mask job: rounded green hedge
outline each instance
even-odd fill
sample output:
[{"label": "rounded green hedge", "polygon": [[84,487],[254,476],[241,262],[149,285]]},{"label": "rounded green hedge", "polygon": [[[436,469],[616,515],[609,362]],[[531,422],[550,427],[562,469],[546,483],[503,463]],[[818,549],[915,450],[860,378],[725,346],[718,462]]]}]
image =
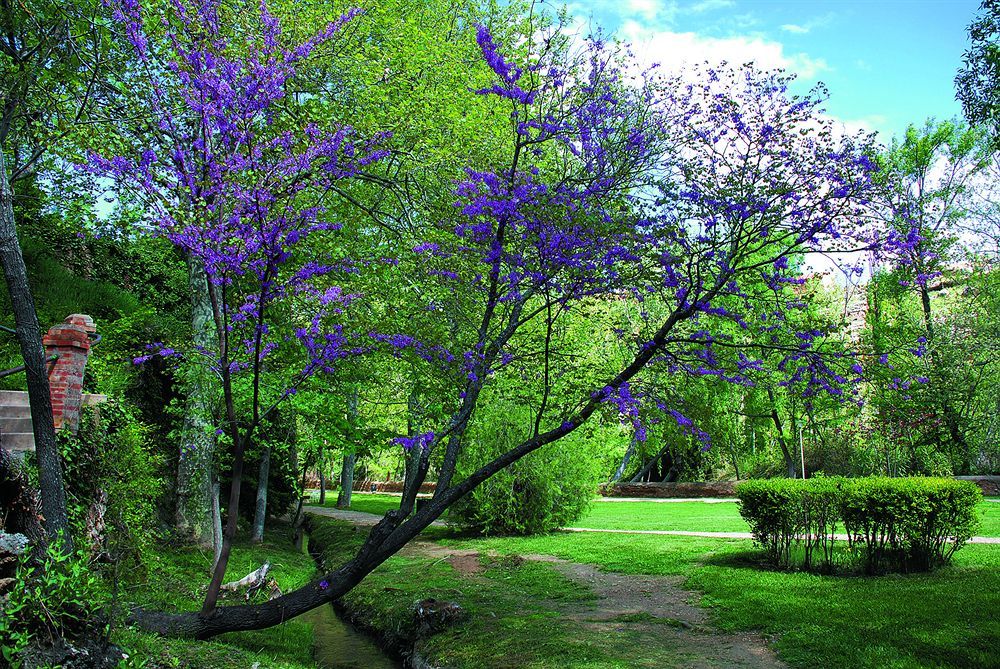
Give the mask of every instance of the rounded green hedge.
[{"label": "rounded green hedge", "polygon": [[849,555],[857,555],[866,572],[932,570],[948,563],[955,552],[971,537],[978,526],[977,505],[983,497],[980,489],[972,482],[941,478],[837,478],[818,477],[806,480],[777,479],[747,481],[737,485],[736,493],[740,501],[740,513],[750,526],[755,539],[762,547],[769,562],[780,567],[793,566],[801,554],[801,565],[807,569],[827,571],[833,569],[838,525],[847,536]]}]

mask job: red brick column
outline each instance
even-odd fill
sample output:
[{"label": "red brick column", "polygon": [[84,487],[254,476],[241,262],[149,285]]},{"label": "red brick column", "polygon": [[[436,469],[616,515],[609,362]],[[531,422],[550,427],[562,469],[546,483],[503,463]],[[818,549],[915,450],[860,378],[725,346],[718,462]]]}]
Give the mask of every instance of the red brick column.
[{"label": "red brick column", "polygon": [[63,324],[52,326],[43,339],[47,357],[55,354],[59,356],[55,363],[50,363],[49,376],[54,422],[56,429],[67,429],[74,433],[78,430],[82,400],[82,387],[85,370],[91,344],[88,334],[96,331],[93,320],[88,315],[74,314],[66,318]]}]

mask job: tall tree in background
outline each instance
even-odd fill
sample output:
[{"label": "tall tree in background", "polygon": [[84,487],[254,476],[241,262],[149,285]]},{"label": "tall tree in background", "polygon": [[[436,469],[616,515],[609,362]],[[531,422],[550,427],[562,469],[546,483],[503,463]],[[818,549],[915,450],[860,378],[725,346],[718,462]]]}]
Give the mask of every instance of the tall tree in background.
[{"label": "tall tree in background", "polygon": [[41,335],[14,220],[13,198],[10,183],[32,172],[47,152],[92,117],[114,91],[103,82],[110,58],[106,34],[98,26],[102,8],[98,2],[66,3],[30,0],[26,2],[5,2],[0,5],[0,89],[3,103],[0,116],[0,194],[0,259],[14,311],[17,337],[24,363],[32,418],[42,504],[47,535],[52,538],[61,532],[67,546],[71,546],[60,457],[56,446],[49,387]]},{"label": "tall tree in background", "polygon": [[964,67],[960,69],[955,79],[958,99],[961,103],[967,120],[974,126],[981,126],[990,131],[994,148],[1000,148],[1000,0],[984,0],[980,8],[980,14],[968,28],[971,45],[964,55]]},{"label": "tall tree in background", "polygon": [[[936,308],[936,296],[953,284],[960,267],[968,258],[961,237],[963,221],[971,216],[972,195],[978,178],[990,163],[990,157],[981,132],[953,122],[927,123],[923,128],[909,127],[902,140],[895,141],[880,159],[879,194],[875,201],[886,226],[887,235],[878,252],[878,261],[890,272],[899,292],[911,295],[918,305],[919,329],[910,343],[917,357],[925,357],[925,371],[917,374],[929,378],[934,412],[940,420],[933,422],[942,428],[929,434],[939,450],[949,453],[958,473],[970,473],[970,450],[966,434],[968,427],[961,397],[967,389],[961,359],[953,359],[951,325]],[[893,373],[890,384],[898,386],[906,382]]]},{"label": "tall tree in background", "polygon": [[[333,39],[354,12],[328,24],[323,31],[297,46],[285,46],[277,21],[263,5],[240,42],[221,31],[221,6],[212,2],[166,8],[167,42],[151,42],[144,26],[146,17],[134,3],[114,6],[137,56],[142,77],[137,81],[158,119],[158,131],[145,139],[148,147],[137,158],[91,156],[92,169],[132,189],[147,207],[147,214],[165,237],[204,265],[218,341],[212,351],[195,346],[185,351],[153,345],[151,355],[180,355],[209,364],[221,381],[224,432],[232,451],[232,477],[222,546],[201,614],[212,617],[236,532],[245,455],[266,416],[303,381],[318,373],[333,371],[334,361],[361,350],[334,321],[350,297],[336,286],[320,286],[317,279],[339,270],[335,262],[295,252],[308,237],[335,232],[340,224],[328,218],[326,203],[342,182],[385,154],[356,139],[350,126],[324,128],[295,121],[293,131],[274,121],[286,111],[286,86],[302,62]],[[268,376],[265,360],[293,346],[302,362],[297,372]],[[237,380],[246,390],[237,398]]]}]

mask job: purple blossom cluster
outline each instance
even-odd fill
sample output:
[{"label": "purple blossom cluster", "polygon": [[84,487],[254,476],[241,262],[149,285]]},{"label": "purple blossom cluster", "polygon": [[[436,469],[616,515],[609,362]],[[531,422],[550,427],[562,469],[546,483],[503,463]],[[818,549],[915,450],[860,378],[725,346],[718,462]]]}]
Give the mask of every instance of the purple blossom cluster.
[{"label": "purple blossom cluster", "polygon": [[[167,49],[150,47],[144,7],[132,0],[107,0],[138,57],[146,64],[145,97],[157,129],[147,137],[148,146],[133,157],[91,154],[84,170],[113,179],[143,204],[149,224],[203,268],[210,282],[220,339],[211,367],[231,373],[248,370],[259,373],[264,359],[289,342],[298,342],[305,359],[301,375],[333,370],[335,361],[367,350],[335,321],[354,297],[330,282],[345,265],[297,249],[313,248],[313,239],[335,234],[341,227],[326,203],[339,184],[388,154],[380,145],[387,136],[360,139],[349,125],[323,127],[280,115],[287,106],[287,89],[303,60],[334,38],[342,26],[360,13],[351,9],[304,42],[287,46],[279,23],[262,0],[256,18],[259,26],[246,43],[234,44],[221,25],[219,2],[172,0],[161,11]],[[275,305],[295,301],[297,314],[292,322],[274,318]]]}]

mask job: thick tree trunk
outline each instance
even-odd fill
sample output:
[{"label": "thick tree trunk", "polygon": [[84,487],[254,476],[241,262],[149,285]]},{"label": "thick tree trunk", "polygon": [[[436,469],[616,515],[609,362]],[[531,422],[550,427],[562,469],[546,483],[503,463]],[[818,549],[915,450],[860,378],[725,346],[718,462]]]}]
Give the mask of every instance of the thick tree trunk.
[{"label": "thick tree trunk", "polygon": [[[215,401],[215,385],[210,370],[196,362],[187,366],[185,387],[186,395],[184,418],[181,431],[180,457],[178,463],[175,525],[180,534],[203,546],[215,545],[214,523],[218,505],[217,495],[213,496],[213,485],[216,443],[213,418]],[[193,343],[205,350],[214,350],[218,342],[205,270],[200,261],[188,255],[187,262],[191,303]]]},{"label": "thick tree trunk", "polygon": [[264,449],[259,467],[255,513],[251,541],[255,543],[259,543],[263,541],[266,516],[271,450],[269,446]]},{"label": "thick tree trunk", "polygon": [[50,540],[55,540],[62,533],[64,547],[71,551],[72,545],[68,522],[61,460],[57,447],[44,349],[36,312],[27,277],[26,269],[16,231],[13,208],[13,199],[7,176],[3,154],[0,150],[0,259],[13,309],[16,328],[16,336],[24,361],[38,470],[42,510],[45,520],[45,529]]},{"label": "thick tree trunk", "polygon": [[324,447],[321,447],[318,455],[318,466],[317,468],[320,488],[319,497],[319,505],[324,506],[326,499],[326,481]]},{"label": "thick tree trunk", "polygon": [[345,453],[340,474],[339,487],[336,504],[337,509],[350,509],[356,461],[356,454],[352,453]]},{"label": "thick tree trunk", "polygon": [[212,530],[213,562],[213,571],[217,564],[222,551],[223,536],[222,521],[220,505],[220,482],[216,476],[212,482],[211,492]]},{"label": "thick tree trunk", "polygon": [[340,509],[350,509],[357,457],[355,449],[357,448],[356,430],[358,419],[358,391],[355,386],[347,397],[346,416],[350,432],[350,444],[346,447],[351,448],[350,452],[345,452],[341,469],[338,494],[336,507]]}]

